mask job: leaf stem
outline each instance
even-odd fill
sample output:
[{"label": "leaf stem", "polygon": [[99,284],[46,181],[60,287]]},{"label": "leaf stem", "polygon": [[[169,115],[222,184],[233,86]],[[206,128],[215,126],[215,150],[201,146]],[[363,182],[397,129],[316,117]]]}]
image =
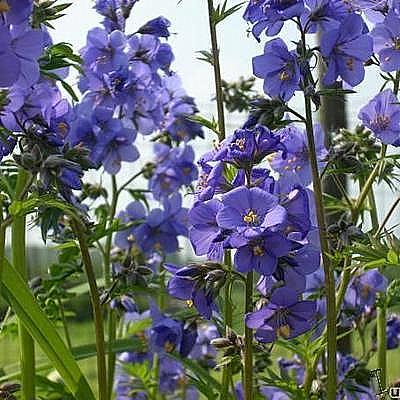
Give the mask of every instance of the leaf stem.
[{"label": "leaf stem", "polygon": [[96,341],[97,359],[98,389],[99,393],[99,400],[107,400],[107,376],[105,350],[104,329],[102,312],[100,302],[100,298],[93,266],[87,243],[88,243],[87,236],[80,220],[73,218],[71,224],[80,246],[82,259],[86,272],[88,280],[94,320]]},{"label": "leaf stem", "polygon": [[[22,386],[22,400],[35,400],[35,353],[34,342],[22,322],[18,319],[18,325],[20,348],[21,382]],[[24,281],[28,282],[28,273],[26,259],[26,218],[24,215],[15,217],[12,224],[12,256],[14,267],[20,274]],[[18,175],[15,194],[16,199],[23,199],[27,192],[26,187],[30,179],[29,173],[20,167]]]}]

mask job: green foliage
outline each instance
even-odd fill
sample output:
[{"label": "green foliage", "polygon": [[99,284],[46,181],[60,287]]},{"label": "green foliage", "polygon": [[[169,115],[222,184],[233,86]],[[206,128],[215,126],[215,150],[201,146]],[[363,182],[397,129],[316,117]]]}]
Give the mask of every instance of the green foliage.
[{"label": "green foliage", "polygon": [[35,28],[39,28],[43,24],[48,27],[54,29],[50,22],[60,18],[66,15],[62,12],[72,5],[72,3],[68,3],[56,4],[58,0],[48,0],[46,1],[35,1],[32,19],[32,26]]},{"label": "green foliage", "polygon": [[59,373],[69,390],[77,400],[87,400],[94,399],[94,395],[74,358],[61,339],[52,323],[49,320],[36,302],[27,285],[23,280],[18,272],[5,260],[4,264],[2,292],[7,301],[30,334],[42,349]]},{"label": "green foliage", "polygon": [[213,66],[214,64],[214,58],[212,52],[213,51],[201,50],[196,52],[201,55],[198,58],[197,56],[197,60],[203,61]]},{"label": "green foliage", "polygon": [[215,25],[216,25],[235,13],[241,9],[242,7],[246,2],[242,2],[235,5],[229,8],[228,8],[227,4],[228,0],[224,0],[224,1],[217,5],[217,7],[214,7],[212,15],[212,20]]},{"label": "green foliage", "polygon": [[237,112],[249,111],[251,102],[256,99],[256,93],[254,89],[255,78],[251,77],[246,79],[241,76],[237,82],[227,82],[223,80],[222,83],[223,98],[224,104],[228,111],[232,112],[239,111]]}]

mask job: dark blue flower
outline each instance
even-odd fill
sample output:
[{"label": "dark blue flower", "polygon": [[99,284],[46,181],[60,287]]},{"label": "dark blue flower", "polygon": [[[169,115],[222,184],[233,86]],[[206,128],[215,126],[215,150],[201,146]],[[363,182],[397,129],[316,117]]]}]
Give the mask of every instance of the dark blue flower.
[{"label": "dark blue flower", "polygon": [[399,316],[395,315],[390,315],[387,320],[386,330],[387,342],[387,349],[395,349],[399,347],[400,343],[400,320]]},{"label": "dark blue flower", "polygon": [[144,34],[148,34],[153,35],[159,37],[170,37],[169,28],[171,25],[170,21],[164,17],[160,16],[147,22],[147,23],[140,28],[139,27],[138,33]]},{"label": "dark blue flower", "polygon": [[264,54],[253,58],[253,72],[255,76],[264,79],[264,92],[273,98],[280,98],[286,102],[290,100],[297,89],[298,91],[301,77],[300,69],[295,52],[290,52],[282,39],[277,38],[266,43],[264,50]]},{"label": "dark blue flower", "polygon": [[265,343],[273,342],[279,337],[290,339],[300,335],[308,331],[312,328],[316,311],[316,302],[307,300],[303,301],[299,301],[297,292],[288,288],[278,288],[273,293],[269,303],[257,311],[247,314],[245,322],[249,328],[256,329],[255,336],[258,341]]},{"label": "dark blue flower", "polygon": [[355,86],[362,82],[365,74],[364,67],[364,62],[368,60],[373,54],[373,43],[372,39],[365,30],[365,23],[359,15],[355,14],[350,14],[338,27],[327,31],[322,35],[320,49],[323,56],[327,63],[328,68],[323,80],[325,85],[330,85],[334,83],[339,76],[349,85]]}]

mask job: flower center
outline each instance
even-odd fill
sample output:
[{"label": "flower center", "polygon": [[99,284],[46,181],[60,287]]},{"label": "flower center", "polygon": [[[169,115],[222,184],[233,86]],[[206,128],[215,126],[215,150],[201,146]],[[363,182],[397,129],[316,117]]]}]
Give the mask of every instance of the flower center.
[{"label": "flower center", "polygon": [[376,115],[375,119],[372,121],[371,125],[375,128],[377,128],[381,130],[387,129],[390,123],[390,117],[385,115]]},{"label": "flower center", "polygon": [[166,343],[165,341],[164,348],[167,353],[171,353],[174,350],[175,346],[174,344],[168,341]]},{"label": "flower center", "polygon": [[280,326],[277,330],[277,335],[282,337],[284,338],[288,338],[290,336],[291,330],[290,326],[287,324]]},{"label": "flower center", "polygon": [[10,7],[7,1],[5,0],[0,0],[0,13],[7,12],[10,10]]},{"label": "flower center", "polygon": [[234,141],[234,146],[238,147],[242,152],[245,148],[245,140],[246,142],[245,138],[239,138],[241,139],[236,139],[235,143]]},{"label": "flower center", "polygon": [[284,70],[279,74],[279,79],[282,81],[287,81],[291,79],[291,75],[288,71]]},{"label": "flower center", "polygon": [[253,247],[253,255],[256,256],[263,256],[265,253],[264,248],[262,246],[258,245],[257,245]]},{"label": "flower center", "polygon": [[400,37],[396,37],[394,40],[394,49],[396,50],[400,50]]},{"label": "flower center", "polygon": [[258,216],[253,210],[249,210],[247,214],[243,217],[243,221],[247,223],[248,224],[256,224],[258,221]]},{"label": "flower center", "polygon": [[348,58],[346,61],[346,65],[349,70],[352,71],[353,71],[354,67],[354,58]]}]

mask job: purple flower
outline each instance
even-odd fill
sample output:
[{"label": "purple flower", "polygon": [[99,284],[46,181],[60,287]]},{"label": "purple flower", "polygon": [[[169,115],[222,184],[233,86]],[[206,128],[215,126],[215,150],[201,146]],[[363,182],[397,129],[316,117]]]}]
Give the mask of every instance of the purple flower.
[{"label": "purple flower", "polygon": [[244,19],[253,24],[252,32],[258,41],[260,36],[264,29],[268,36],[274,36],[279,33],[283,26],[284,22],[296,16],[300,16],[304,9],[304,4],[302,0],[290,0],[286,1],[268,0],[250,0],[247,8],[244,14]]},{"label": "purple flower", "polygon": [[172,277],[168,283],[168,291],[170,295],[181,300],[184,300],[195,306],[200,315],[209,320],[212,316],[212,312],[218,310],[215,301],[215,293],[211,290],[206,290],[204,277],[201,276],[201,272],[197,266],[189,266],[180,268],[171,264],[166,264],[165,268],[174,275]]},{"label": "purple flower", "polygon": [[217,212],[217,223],[221,228],[234,230],[246,239],[251,239],[259,235],[268,229],[275,229],[285,222],[286,212],[284,208],[278,204],[278,198],[271,194],[258,188],[249,188],[242,186],[232,190],[223,196],[223,208]]},{"label": "purple flower", "polygon": [[372,269],[355,277],[352,281],[345,294],[344,309],[349,310],[357,315],[359,315],[375,305],[377,293],[386,291],[388,283],[387,278],[376,269]]},{"label": "purple flower", "polygon": [[147,23],[140,28],[139,27],[138,33],[144,34],[148,34],[153,35],[159,37],[164,37],[166,38],[170,36],[169,30],[168,30],[171,25],[170,21],[164,17],[160,16],[147,22]]},{"label": "purple flower", "polygon": [[33,6],[33,0],[2,0],[0,6],[0,15],[4,18],[4,22],[9,25],[18,25],[23,23],[27,21],[32,12]]},{"label": "purple flower", "polygon": [[253,58],[253,72],[255,76],[264,79],[264,92],[273,98],[280,98],[285,102],[289,101],[299,87],[301,76],[296,54],[294,52],[290,52],[282,39],[277,38],[266,43],[264,50],[264,54]]},{"label": "purple flower", "polygon": [[147,217],[145,223],[139,226],[136,235],[138,244],[142,250],[146,253],[154,251],[163,252],[167,254],[173,253],[178,250],[179,245],[177,237],[181,235],[187,237],[187,230],[186,226],[187,220],[187,209],[182,208],[182,200],[180,194],[176,193],[169,198],[163,200],[163,209],[159,208],[153,209]]},{"label": "purple flower", "polygon": [[136,137],[136,131],[127,124],[120,120],[112,119],[106,123],[98,133],[96,144],[91,155],[93,161],[99,165],[103,164],[105,171],[113,175],[117,174],[120,170],[122,161],[131,162],[135,161],[140,157],[138,150],[133,144]]},{"label": "purple flower", "polygon": [[295,243],[289,240],[280,233],[266,232],[261,235],[249,241],[246,245],[239,247],[235,254],[234,261],[238,271],[241,272],[248,272],[253,269],[262,275],[272,275],[276,270],[278,263],[278,258],[287,255],[295,247]]},{"label": "purple flower", "polygon": [[[308,146],[308,142],[305,131],[291,125],[279,131],[281,137],[281,141],[287,150],[286,157],[278,153],[272,160],[271,165],[273,169],[280,173],[279,183],[282,191],[290,191],[294,185],[298,184],[302,186],[308,186],[312,181],[312,175],[309,156]],[[325,165],[324,159],[327,155],[327,151],[324,142],[324,134],[319,124],[314,126],[315,145],[318,161],[318,165],[320,169]]]},{"label": "purple flower", "polygon": [[18,80],[21,69],[21,64],[19,59],[12,49],[11,44],[12,39],[11,35],[7,26],[0,26],[0,87],[10,87]]},{"label": "purple flower", "polygon": [[332,29],[338,26],[348,15],[348,11],[345,3],[341,0],[305,0],[307,7],[301,17],[303,28],[307,28],[305,33],[315,33],[318,27],[320,27],[324,30]]},{"label": "purple flower", "polygon": [[168,196],[177,191],[183,186],[189,186],[197,177],[197,170],[194,164],[194,152],[191,146],[187,145],[172,148],[167,145],[159,143],[155,143],[154,148],[156,155],[156,168],[149,182],[149,188],[153,194],[154,198],[158,200]]},{"label": "purple flower", "polygon": [[88,32],[87,39],[87,45],[80,51],[85,64],[85,68],[90,68],[90,71],[100,75],[117,70],[128,65],[128,59],[124,51],[126,43],[125,35],[121,31],[115,30],[109,34],[104,30],[100,28],[94,28]]},{"label": "purple flower", "polygon": [[131,10],[134,5],[138,0],[96,0],[95,8],[97,12],[105,17],[103,23],[107,30],[110,32],[117,29],[124,31],[126,21],[129,17]]},{"label": "purple flower", "polygon": [[[130,203],[123,212],[119,213],[118,217],[123,223],[127,224],[132,223],[136,223],[141,220],[144,220],[146,216],[146,212],[145,208],[141,202],[136,201]],[[115,236],[115,245],[122,249],[127,250],[131,248],[137,241],[136,235],[137,235],[138,226],[136,225],[124,230],[118,231]]]},{"label": "purple flower", "polygon": [[257,311],[247,314],[245,321],[247,326],[252,329],[256,329],[255,337],[259,341],[265,343],[270,343],[274,341],[279,337],[290,339],[300,335],[311,329],[313,325],[316,311],[316,302],[307,300],[303,301],[299,301],[297,292],[288,288],[278,288],[273,293],[269,303]]},{"label": "purple flower", "polygon": [[369,59],[373,53],[373,44],[372,39],[365,31],[365,23],[359,15],[355,14],[350,14],[337,28],[327,31],[322,35],[320,49],[321,53],[327,62],[328,68],[323,80],[325,85],[330,85],[334,83],[339,76],[348,84],[352,86],[358,85],[364,78],[365,73],[363,63]]},{"label": "purple flower", "polygon": [[217,223],[216,218],[218,211],[223,208],[223,204],[218,199],[212,199],[203,203],[199,203],[190,210],[188,215],[190,227],[189,230],[189,238],[197,256],[206,255],[209,260],[221,261],[223,257],[224,242],[221,238],[222,234],[222,230]]},{"label": "purple flower", "polygon": [[400,320],[399,316],[395,315],[388,316],[386,328],[387,344],[387,349],[395,349],[399,347],[400,343]]},{"label": "purple flower", "polygon": [[213,324],[209,323],[210,324],[203,324],[198,327],[198,335],[194,346],[189,356],[191,359],[195,360],[201,364],[205,364],[208,368],[214,368],[216,364],[217,351],[213,345],[211,345],[211,340],[220,337],[217,327]]},{"label": "purple flower", "polygon": [[385,144],[391,144],[396,146],[400,145],[400,106],[397,98],[394,94],[391,89],[387,89],[377,95],[365,106],[359,112],[358,117],[363,123],[366,126]]},{"label": "purple flower", "polygon": [[374,43],[374,50],[379,56],[381,70],[387,72],[395,71],[400,69],[400,19],[398,15],[391,11],[386,17],[383,23],[377,24],[371,33]]}]

